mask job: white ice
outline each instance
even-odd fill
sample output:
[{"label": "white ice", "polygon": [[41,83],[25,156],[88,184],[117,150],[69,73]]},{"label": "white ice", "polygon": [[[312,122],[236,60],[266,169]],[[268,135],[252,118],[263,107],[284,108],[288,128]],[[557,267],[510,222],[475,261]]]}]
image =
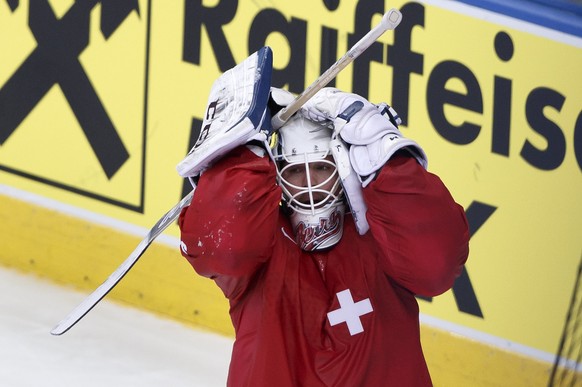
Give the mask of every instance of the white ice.
[{"label": "white ice", "polygon": [[0,386],[7,387],[118,387],[134,387],[225,386],[232,343],[230,338],[203,331],[139,310],[104,300],[73,328],[62,336],[52,336],[49,331],[84,298],[85,294],[65,288],[31,275],[0,267]]}]

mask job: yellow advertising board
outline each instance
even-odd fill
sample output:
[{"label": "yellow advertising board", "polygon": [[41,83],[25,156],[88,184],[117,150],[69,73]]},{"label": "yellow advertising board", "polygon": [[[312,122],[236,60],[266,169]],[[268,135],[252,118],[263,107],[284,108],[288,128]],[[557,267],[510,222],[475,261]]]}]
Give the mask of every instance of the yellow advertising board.
[{"label": "yellow advertising board", "polygon": [[[562,34],[451,1],[414,2],[373,0],[315,1],[167,1],[143,0],[113,1],[50,1],[0,2],[0,183],[135,226],[149,228],[188,191],[188,183],[179,178],[174,168],[196,140],[210,87],[215,78],[265,44],[274,51],[273,85],[299,93],[372,27],[391,6],[402,10],[404,20],[394,32],[385,34],[331,83],[336,86],[394,106],[404,120],[402,131],[424,147],[429,157],[429,169],[443,179],[458,202],[465,207],[471,230],[471,252],[466,268],[452,290],[437,298],[418,300],[427,322],[541,359],[550,360],[560,340],[582,250],[582,39]],[[179,230],[172,225],[166,234],[175,239]]]}]

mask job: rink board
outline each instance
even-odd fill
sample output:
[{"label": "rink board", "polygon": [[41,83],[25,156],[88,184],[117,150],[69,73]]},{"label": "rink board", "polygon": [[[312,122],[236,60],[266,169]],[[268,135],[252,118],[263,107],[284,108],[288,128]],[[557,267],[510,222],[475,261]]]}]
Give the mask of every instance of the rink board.
[{"label": "rink board", "polygon": [[[506,370],[520,380],[545,380],[560,340],[581,254],[582,194],[582,39],[453,1],[387,2],[376,0],[335,2],[273,1],[264,6],[255,1],[171,2],[149,0],[109,3],[53,0],[44,9],[41,2],[0,2],[0,208],[1,216],[0,263],[19,268],[86,290],[93,290],[124,260],[159,217],[178,202],[189,188],[174,169],[196,139],[211,84],[221,73],[264,44],[274,48],[273,85],[300,92],[376,22],[388,7],[400,8],[405,17],[396,31],[385,34],[361,57],[338,76],[335,86],[392,104],[404,119],[403,133],[421,143],[429,156],[429,169],[440,176],[467,213],[472,231],[470,256],[464,272],[451,291],[431,300],[419,300],[425,328],[438,330],[424,335],[431,365],[440,379],[450,375],[449,361],[481,364],[464,374],[506,380],[508,376],[492,369]],[[197,277],[177,252],[178,228],[173,224],[110,296],[231,335],[224,299],[210,281]],[[463,344],[475,349],[474,355],[447,357]],[[442,347],[444,338],[456,341],[454,346]],[[483,362],[503,360],[501,368]],[[441,348],[432,352],[430,340]]]},{"label": "rink board", "polygon": [[[3,265],[50,279],[71,288],[88,294],[101,284],[134,248],[148,231],[82,211],[29,194],[0,188],[0,233],[8,243],[2,243],[0,261]],[[178,252],[178,241],[173,238],[159,238],[114,290],[108,295],[108,299],[113,300],[232,337],[233,332],[228,315],[228,302],[212,282],[195,275],[193,270]],[[551,368],[550,363],[537,359],[426,324],[422,324],[421,329],[423,347],[435,386],[469,385],[474,386],[504,385],[518,387],[545,384]],[[100,311],[98,306],[83,319],[90,319]],[[46,326],[47,335],[53,326]],[[151,332],[163,336],[163,332]],[[77,305],[70,305],[71,310]]]}]

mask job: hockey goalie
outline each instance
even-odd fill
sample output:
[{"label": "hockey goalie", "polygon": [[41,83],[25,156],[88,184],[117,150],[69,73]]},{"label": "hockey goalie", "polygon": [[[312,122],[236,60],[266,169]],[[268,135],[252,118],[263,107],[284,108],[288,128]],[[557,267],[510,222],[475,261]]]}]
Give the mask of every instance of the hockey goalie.
[{"label": "hockey goalie", "polygon": [[284,90],[271,87],[271,50],[265,47],[217,79],[211,91],[198,143],[178,166],[179,173],[197,186],[191,204],[182,210],[179,220],[181,232],[181,252],[198,274],[212,279],[230,301],[230,317],[236,333],[227,385],[232,386],[431,386],[431,381],[420,343],[418,306],[415,296],[434,297],[450,289],[467,259],[469,234],[465,215],[441,180],[427,169],[427,157],[421,146],[401,133],[397,113],[386,104],[375,105],[362,97],[333,88],[323,88],[277,131],[273,130],[269,119],[295,98]]}]

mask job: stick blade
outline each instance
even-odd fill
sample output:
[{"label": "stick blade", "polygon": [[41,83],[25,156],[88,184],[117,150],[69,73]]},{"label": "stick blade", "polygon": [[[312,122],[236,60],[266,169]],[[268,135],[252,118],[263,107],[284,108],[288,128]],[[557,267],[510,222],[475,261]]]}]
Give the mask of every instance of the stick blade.
[{"label": "stick blade", "polygon": [[134,265],[144,253],[153,241],[171,224],[179,217],[181,210],[190,204],[195,190],[195,188],[163,216],[157,222],[128,257],[103,283],[88,296],[74,309],[49,332],[53,335],[59,336],[65,333],[76,324],[102,300],[121,280]]}]

